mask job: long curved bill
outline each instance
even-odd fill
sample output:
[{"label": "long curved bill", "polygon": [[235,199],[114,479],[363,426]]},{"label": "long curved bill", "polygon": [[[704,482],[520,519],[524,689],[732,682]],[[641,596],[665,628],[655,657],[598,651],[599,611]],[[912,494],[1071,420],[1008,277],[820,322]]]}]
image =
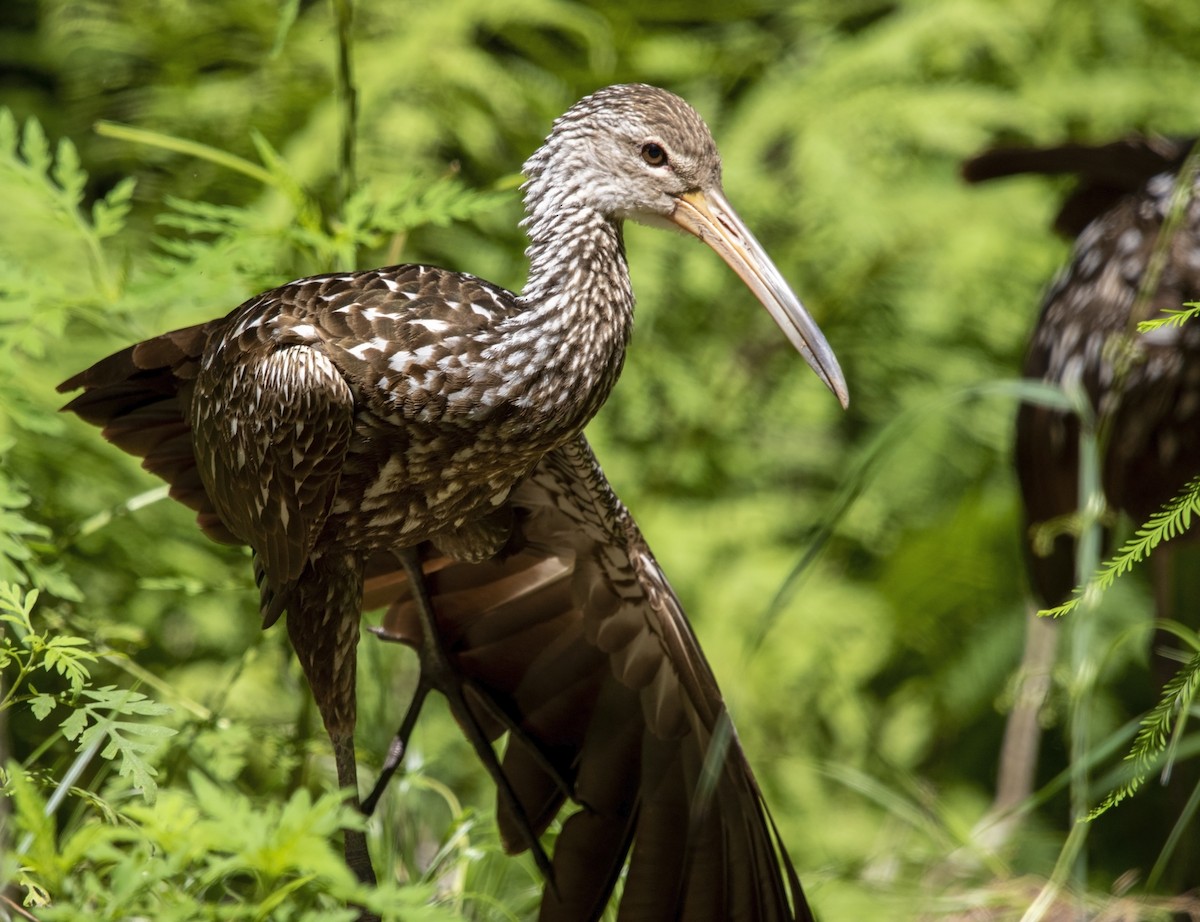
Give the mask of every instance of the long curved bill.
[{"label": "long curved bill", "polygon": [[677,198],[678,204],[669,219],[713,248],[753,292],[794,346],[845,408],[849,400],[846,382],[835,355],[819,328],[787,284],[767,254],[738,216],[719,189],[691,191]]}]

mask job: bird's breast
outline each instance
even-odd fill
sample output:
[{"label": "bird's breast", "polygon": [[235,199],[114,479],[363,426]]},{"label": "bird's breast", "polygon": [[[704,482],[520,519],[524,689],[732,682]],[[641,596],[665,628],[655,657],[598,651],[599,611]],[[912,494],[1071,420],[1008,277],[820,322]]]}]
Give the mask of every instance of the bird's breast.
[{"label": "bird's breast", "polygon": [[489,424],[470,425],[408,420],[398,424],[394,415],[381,417],[367,410],[358,412],[353,436],[326,531],[344,541],[370,548],[405,546],[456,530],[496,510],[507,498],[510,491],[544,455],[564,439],[551,430],[526,429],[524,438],[514,439],[508,430],[520,425],[511,413]]}]

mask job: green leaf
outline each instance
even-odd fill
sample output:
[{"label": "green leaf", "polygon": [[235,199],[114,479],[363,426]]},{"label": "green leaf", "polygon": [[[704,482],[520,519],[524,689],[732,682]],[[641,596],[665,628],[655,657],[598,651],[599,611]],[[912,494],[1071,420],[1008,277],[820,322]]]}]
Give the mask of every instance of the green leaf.
[{"label": "green leaf", "polygon": [[[141,794],[147,803],[153,803],[157,793],[156,770],[142,759],[142,754],[155,747],[128,739],[120,730],[128,730],[130,725],[113,722],[92,724],[81,736],[79,746],[81,751],[93,744],[100,735],[107,735],[108,743],[101,752],[101,756],[110,761],[119,757],[118,774],[128,779]],[[174,732],[167,728],[161,728],[167,730],[167,736]]]},{"label": "green leaf", "polygon": [[96,126],[97,133],[102,136],[193,156],[246,175],[267,185],[271,185],[271,174],[258,165],[210,145],[151,130],[142,129],[107,121],[101,121]]},{"label": "green leaf", "polygon": [[66,739],[73,741],[79,737],[87,727],[88,721],[88,713],[86,708],[77,708],[64,720],[60,724],[60,729]]},{"label": "green leaf", "polygon": [[1194,302],[1187,302],[1182,310],[1166,309],[1162,311],[1163,316],[1137,322],[1137,333],[1143,334],[1167,327],[1181,327],[1188,321],[1200,314],[1200,303]]},{"label": "green leaf", "polygon": [[40,721],[50,714],[58,702],[55,696],[47,694],[38,694],[29,700],[30,707],[35,717]]},{"label": "green leaf", "polygon": [[51,164],[48,143],[42,125],[35,119],[31,118],[26,120],[21,142],[20,155],[33,172],[43,174],[47,172]]},{"label": "green leaf", "polygon": [[8,108],[0,107],[0,153],[11,159],[16,157],[17,135],[17,127],[16,120],[13,114]]},{"label": "green leaf", "polygon": [[287,38],[298,17],[300,0],[284,0],[281,4],[273,43],[269,54],[273,59],[281,54],[286,44]]},{"label": "green leaf", "polygon": [[90,672],[85,664],[97,661],[98,657],[89,650],[79,649],[83,647],[90,646],[90,642],[82,638],[69,636],[60,636],[51,639],[43,648],[42,668],[48,672],[56,672],[66,678],[70,684],[73,693],[78,694],[90,677]]},{"label": "green leaf", "polygon": [[92,224],[97,238],[104,239],[115,236],[123,230],[131,207],[133,194],[137,181],[132,177],[126,177],[119,181],[104,197],[93,204],[92,213]]},{"label": "green leaf", "polygon": [[24,770],[16,763],[11,761],[4,767],[14,807],[15,807],[15,827],[30,838],[24,856],[27,863],[38,873],[44,876],[56,876],[58,857],[54,820],[46,812],[46,805],[36,787]]},{"label": "green leaf", "polygon": [[111,685],[96,689],[85,689],[81,694],[95,702],[96,709],[110,709],[117,714],[135,714],[147,716],[161,716],[172,712],[171,706],[157,702],[138,692]]},{"label": "green leaf", "polygon": [[77,751],[83,751],[98,743],[103,736],[108,741],[100,755],[107,760],[118,759],[118,774],[129,779],[147,803],[153,803],[157,792],[156,771],[142,758],[143,754],[157,750],[159,742],[175,734],[175,729],[158,724],[120,720],[124,715],[161,716],[173,710],[168,706],[154,701],[135,691],[108,686],[99,689],[83,688],[80,696],[93,702],[78,709],[61,725],[64,735],[71,740],[78,738]]},{"label": "green leaf", "polygon": [[26,592],[16,585],[11,583],[0,583],[0,620],[8,621],[22,628],[24,632],[32,632],[32,611],[39,596],[39,589],[31,589]]},{"label": "green leaf", "polygon": [[65,204],[72,208],[78,208],[82,201],[87,180],[87,174],[81,169],[81,163],[77,149],[69,138],[63,137],[58,143],[51,175],[62,191]]}]

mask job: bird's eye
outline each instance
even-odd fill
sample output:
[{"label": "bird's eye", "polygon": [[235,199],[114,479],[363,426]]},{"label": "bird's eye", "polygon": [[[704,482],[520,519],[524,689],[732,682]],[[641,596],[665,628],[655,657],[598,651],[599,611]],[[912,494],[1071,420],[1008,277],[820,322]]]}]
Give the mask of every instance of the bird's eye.
[{"label": "bird's eye", "polygon": [[662,146],[654,142],[646,142],[641,149],[641,154],[645,162],[652,167],[661,167],[667,164],[668,158],[666,153]]}]

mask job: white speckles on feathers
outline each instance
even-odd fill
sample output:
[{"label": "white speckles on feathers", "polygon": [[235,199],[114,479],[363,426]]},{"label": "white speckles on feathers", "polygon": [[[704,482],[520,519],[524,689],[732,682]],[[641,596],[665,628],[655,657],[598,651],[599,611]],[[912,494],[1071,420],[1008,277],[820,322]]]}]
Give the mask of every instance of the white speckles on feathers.
[{"label": "white speckles on feathers", "polygon": [[[454,328],[452,324],[445,320],[430,318],[413,318],[408,321],[410,324],[422,327],[432,333],[444,333]],[[453,302],[454,307],[458,306],[457,302]]]},{"label": "white speckles on feathers", "polygon": [[381,341],[375,340],[368,340],[351,347],[346,350],[349,354],[362,361],[368,361],[369,357],[371,353],[382,354],[384,350]]},{"label": "white speckles on feathers", "polygon": [[312,324],[298,324],[290,328],[290,332],[294,335],[309,341],[315,341],[319,338],[317,330]]}]

